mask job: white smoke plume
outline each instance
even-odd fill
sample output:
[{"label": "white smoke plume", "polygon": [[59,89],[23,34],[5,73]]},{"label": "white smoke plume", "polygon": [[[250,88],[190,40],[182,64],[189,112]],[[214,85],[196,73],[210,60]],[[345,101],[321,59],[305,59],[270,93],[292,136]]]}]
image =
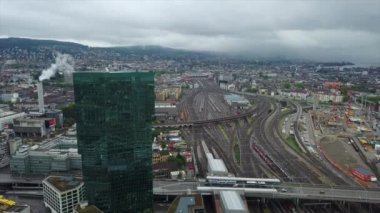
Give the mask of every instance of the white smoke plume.
[{"label": "white smoke plume", "polygon": [[43,70],[40,76],[39,77],[39,81],[47,80],[54,76],[57,72],[61,72],[64,73],[65,76],[71,76],[74,70],[74,60],[72,56],[68,54],[62,54],[58,52],[56,54],[55,63],[51,65],[48,69]]}]

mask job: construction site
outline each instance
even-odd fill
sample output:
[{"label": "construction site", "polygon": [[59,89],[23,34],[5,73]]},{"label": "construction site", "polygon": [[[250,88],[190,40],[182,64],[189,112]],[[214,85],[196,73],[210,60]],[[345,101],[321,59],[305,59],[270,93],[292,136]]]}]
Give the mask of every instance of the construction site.
[{"label": "construction site", "polygon": [[365,97],[354,96],[349,88],[345,87],[339,82],[325,82],[324,87],[329,89],[333,96],[329,103],[323,103],[318,99],[318,95],[314,95],[313,107],[306,115],[310,121],[309,127],[310,137],[315,143],[313,152],[320,155],[342,173],[353,179],[359,184],[367,188],[375,188],[379,187],[377,180],[379,167],[380,151],[380,139],[379,135],[377,114],[373,112],[374,106],[367,102]]},{"label": "construction site", "polygon": [[30,213],[30,206],[26,205],[20,205],[14,200],[5,198],[3,195],[0,195],[0,213]]}]

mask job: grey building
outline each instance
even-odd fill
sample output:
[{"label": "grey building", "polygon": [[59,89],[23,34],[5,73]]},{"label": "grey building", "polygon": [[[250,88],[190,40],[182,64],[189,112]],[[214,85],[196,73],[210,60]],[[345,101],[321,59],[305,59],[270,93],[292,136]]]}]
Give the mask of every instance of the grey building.
[{"label": "grey building", "polygon": [[59,172],[66,173],[77,170],[81,170],[82,161],[77,149],[72,147],[75,145],[76,147],[76,140],[71,139],[64,137],[59,137],[52,140],[44,143],[39,146],[30,147],[26,145],[21,146],[12,157],[10,163],[10,167],[12,174],[49,174],[52,172]]}]

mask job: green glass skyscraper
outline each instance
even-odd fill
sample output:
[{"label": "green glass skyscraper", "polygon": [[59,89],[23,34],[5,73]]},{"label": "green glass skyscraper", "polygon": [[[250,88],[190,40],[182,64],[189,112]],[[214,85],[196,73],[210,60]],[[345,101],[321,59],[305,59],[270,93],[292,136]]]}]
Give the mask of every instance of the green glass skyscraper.
[{"label": "green glass skyscraper", "polygon": [[154,111],[154,73],[150,72],[74,72],[74,87],[77,123],[78,150],[82,157],[82,167],[86,193],[89,203],[95,205],[105,212],[117,213],[128,212],[153,212],[152,171],[152,139],[151,124]]}]

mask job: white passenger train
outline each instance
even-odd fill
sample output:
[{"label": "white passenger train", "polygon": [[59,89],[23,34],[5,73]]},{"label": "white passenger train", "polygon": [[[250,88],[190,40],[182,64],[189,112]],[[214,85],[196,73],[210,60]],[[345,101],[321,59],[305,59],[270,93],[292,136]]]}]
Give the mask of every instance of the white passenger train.
[{"label": "white passenger train", "polygon": [[213,176],[207,176],[206,178],[205,185],[210,186],[222,186],[229,187],[227,186],[238,187],[247,187],[245,188],[256,187],[265,188],[280,184],[282,182],[278,179],[272,178],[254,178],[234,177]]}]

